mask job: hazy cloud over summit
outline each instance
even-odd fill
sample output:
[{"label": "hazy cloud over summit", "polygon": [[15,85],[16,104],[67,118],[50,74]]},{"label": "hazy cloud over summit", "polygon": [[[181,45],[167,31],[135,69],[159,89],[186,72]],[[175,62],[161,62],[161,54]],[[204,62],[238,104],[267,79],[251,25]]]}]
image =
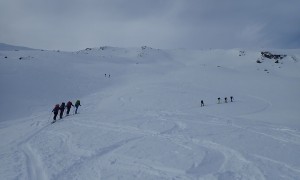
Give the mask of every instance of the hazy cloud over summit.
[{"label": "hazy cloud over summit", "polygon": [[74,50],[105,45],[123,47],[133,47],[147,45],[158,48],[233,48],[237,47],[248,48],[260,48],[264,47],[277,48],[300,48],[300,0],[250,0],[252,1],[230,0],[225,1],[217,0],[118,0],[5,0],[0,0],[0,42],[26,46],[37,48],[51,49]]}]

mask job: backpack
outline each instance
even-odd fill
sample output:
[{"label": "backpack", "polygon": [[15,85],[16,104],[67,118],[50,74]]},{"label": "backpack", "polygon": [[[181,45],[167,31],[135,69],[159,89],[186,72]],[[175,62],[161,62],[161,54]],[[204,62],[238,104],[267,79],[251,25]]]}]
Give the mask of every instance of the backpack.
[{"label": "backpack", "polygon": [[65,107],[65,103],[63,101],[60,107],[62,109],[66,108]]},{"label": "backpack", "polygon": [[57,113],[59,109],[59,104],[56,104],[52,112],[53,112]]},{"label": "backpack", "polygon": [[71,107],[72,106],[72,102],[69,101],[67,104],[67,107]]},{"label": "backpack", "polygon": [[75,106],[79,106],[80,104],[80,100],[77,100],[75,104]]}]

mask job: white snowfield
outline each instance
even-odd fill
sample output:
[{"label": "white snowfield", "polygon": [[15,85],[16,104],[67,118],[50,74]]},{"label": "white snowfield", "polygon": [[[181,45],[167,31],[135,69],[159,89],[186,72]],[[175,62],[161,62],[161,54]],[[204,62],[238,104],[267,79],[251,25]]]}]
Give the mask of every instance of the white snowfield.
[{"label": "white snowfield", "polygon": [[[74,52],[68,52],[36,50],[17,50],[1,44],[0,53],[0,179],[7,180],[21,179],[26,180],[112,180],[116,179],[127,180],[156,180],[160,179],[173,180],[193,179],[232,180],[236,179],[249,180],[295,180],[300,178],[300,50],[273,50],[270,52],[288,55],[277,63],[273,60],[264,59],[262,63],[255,63],[261,57],[260,50],[198,50],[160,50],[147,47],[135,48],[119,48],[107,47],[95,48]],[[78,98],[82,102],[78,114],[73,115],[74,108],[71,109],[71,115],[51,124],[53,116],[51,112],[55,104],[71,100],[74,104]],[[223,102],[226,96],[229,103]],[[203,99],[205,106],[200,108]],[[222,98],[219,105],[217,97]],[[230,96],[235,98],[230,103]]]}]

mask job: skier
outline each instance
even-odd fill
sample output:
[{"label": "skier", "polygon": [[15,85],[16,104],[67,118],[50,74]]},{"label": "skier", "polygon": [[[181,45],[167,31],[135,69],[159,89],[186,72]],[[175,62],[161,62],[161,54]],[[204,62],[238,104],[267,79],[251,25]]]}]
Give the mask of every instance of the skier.
[{"label": "skier", "polygon": [[78,107],[81,106],[80,101],[81,100],[77,100],[75,104],[75,109],[76,107],[75,112],[76,115],[77,113]]},{"label": "skier", "polygon": [[204,102],[205,101],[201,100],[201,107],[204,106]]},{"label": "skier", "polygon": [[233,97],[233,96],[230,97],[231,101],[232,103],[234,98]]},{"label": "skier", "polygon": [[59,108],[59,104],[56,104],[53,110],[51,111],[54,113],[53,122],[52,123],[56,122],[56,118],[58,114]]},{"label": "skier", "polygon": [[227,97],[223,98],[225,99],[225,103],[227,103]]},{"label": "skier", "polygon": [[218,100],[218,104],[222,103],[221,102],[221,98],[219,96]]},{"label": "skier", "polygon": [[63,101],[60,107],[59,106],[60,112],[60,118],[61,120],[65,109],[65,103]]},{"label": "skier", "polygon": [[68,101],[67,105],[66,106],[67,110],[67,114],[66,115],[68,116],[72,105],[74,108],[74,106],[71,101]]}]

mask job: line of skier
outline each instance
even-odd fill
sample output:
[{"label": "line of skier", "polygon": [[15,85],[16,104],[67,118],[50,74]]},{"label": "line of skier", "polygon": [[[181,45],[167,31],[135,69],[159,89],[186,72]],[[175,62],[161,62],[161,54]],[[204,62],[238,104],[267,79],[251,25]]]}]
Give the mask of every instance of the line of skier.
[{"label": "line of skier", "polygon": [[[233,102],[234,99],[233,96],[230,96],[230,102]],[[219,96],[218,100],[218,104],[222,103],[221,102],[221,98]],[[227,97],[225,97],[224,100],[225,103],[228,103]]]},{"label": "line of skier", "polygon": [[[61,105],[57,104],[55,106],[52,111],[54,114],[53,118],[53,122],[52,123],[56,122],[56,119],[59,112],[60,115],[60,119],[62,119],[63,115],[65,109],[67,109],[66,114],[66,116],[69,116],[70,110],[72,106],[75,107],[75,114],[77,114],[79,106],[81,106],[80,101],[81,100],[77,100],[74,106],[70,100],[66,105],[65,102],[62,102]],[[205,106],[204,105],[204,101],[202,99],[201,101],[201,107]],[[230,100],[232,103],[234,99],[233,96],[230,96]],[[222,103],[221,102],[221,98],[219,96],[218,100],[218,104]],[[225,103],[228,103],[227,97],[225,97],[224,100]]]},{"label": "line of skier", "polygon": [[80,100],[77,100],[74,106],[70,100],[66,105],[65,102],[62,102],[61,105],[57,104],[55,106],[52,111],[54,114],[53,118],[53,122],[52,123],[56,122],[56,119],[58,114],[60,115],[60,119],[62,119],[64,112],[65,109],[67,109],[66,114],[66,116],[69,116],[70,110],[72,106],[75,107],[75,114],[77,114],[78,108],[80,105],[81,107]]},{"label": "line of skier", "polygon": [[[234,99],[233,96],[230,96],[230,102],[233,102]],[[202,99],[201,101],[201,107],[205,106],[204,105],[204,101]],[[226,96],[224,99],[225,104],[226,103],[228,103],[228,100]],[[218,104],[222,103],[221,102],[221,98],[219,96],[218,100]]]}]

